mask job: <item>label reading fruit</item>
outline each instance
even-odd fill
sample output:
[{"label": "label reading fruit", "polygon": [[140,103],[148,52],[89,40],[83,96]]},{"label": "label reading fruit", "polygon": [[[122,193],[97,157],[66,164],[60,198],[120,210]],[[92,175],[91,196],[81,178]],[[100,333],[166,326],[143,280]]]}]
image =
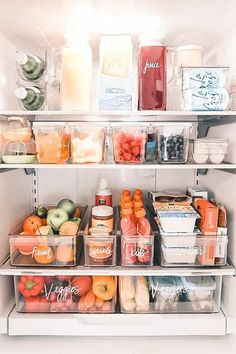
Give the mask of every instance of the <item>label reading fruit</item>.
[{"label": "label reading fruit", "polygon": [[38,248],[36,245],[33,249],[32,254],[32,258],[39,257],[44,257],[48,259],[51,259],[52,255],[51,248],[38,249]]},{"label": "label reading fruit", "polygon": [[44,286],[44,290],[46,299],[52,301],[54,297],[53,295],[55,295],[55,299],[54,300],[58,302],[62,301],[66,301],[70,296],[79,294],[80,288],[76,286],[73,286],[69,285],[65,287],[61,286],[58,286],[53,283],[52,283],[49,288],[45,285]]}]

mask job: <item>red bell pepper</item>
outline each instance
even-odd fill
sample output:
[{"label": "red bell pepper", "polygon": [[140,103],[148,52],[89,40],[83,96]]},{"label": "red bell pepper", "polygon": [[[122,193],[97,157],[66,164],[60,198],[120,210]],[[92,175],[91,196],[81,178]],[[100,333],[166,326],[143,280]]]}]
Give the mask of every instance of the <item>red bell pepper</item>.
[{"label": "red bell pepper", "polygon": [[21,276],[19,281],[17,285],[17,287],[20,293],[25,297],[32,297],[39,295],[42,290],[43,290],[44,282],[44,277],[40,276]]}]

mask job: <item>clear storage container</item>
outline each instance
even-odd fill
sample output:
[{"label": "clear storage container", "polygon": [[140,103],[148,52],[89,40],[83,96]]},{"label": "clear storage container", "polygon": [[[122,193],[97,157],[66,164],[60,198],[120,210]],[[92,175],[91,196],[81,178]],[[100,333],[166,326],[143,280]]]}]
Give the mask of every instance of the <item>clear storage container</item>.
[{"label": "clear storage container", "polygon": [[110,276],[73,276],[64,274],[64,275],[47,277],[41,276],[15,276],[16,312],[31,313],[89,313],[111,313],[115,312],[116,299],[117,283],[116,277]]},{"label": "clear storage container", "polygon": [[122,266],[153,266],[154,248],[154,236],[153,234],[149,236],[134,235],[136,236],[127,236],[121,235],[121,262]]},{"label": "clear storage container", "polygon": [[64,123],[60,124],[60,123],[55,124],[55,123],[50,124],[50,123],[43,125],[34,123],[33,128],[35,139],[37,154],[37,158],[39,163],[65,163],[69,159],[70,155],[69,151],[70,145],[70,133],[68,127]]},{"label": "clear storage container", "polygon": [[32,136],[32,132],[30,123],[26,118],[14,116],[13,117],[9,117],[6,122],[2,128],[2,137],[4,141],[17,142],[29,143],[31,140]]},{"label": "clear storage container", "polygon": [[16,142],[8,141],[3,145],[2,150],[2,162],[6,163],[15,164],[13,163],[20,164],[32,164],[37,162],[36,155],[35,146],[34,142],[25,143],[23,142]]},{"label": "clear storage container", "polygon": [[221,276],[211,277],[213,276],[191,276],[187,277],[169,276],[162,276],[148,277],[140,276],[136,277],[132,276],[119,277],[119,295],[121,310],[122,313],[207,313],[218,312],[220,307],[222,280]]},{"label": "clear storage container", "polygon": [[169,267],[182,266],[222,266],[226,264],[227,260],[227,248],[228,240],[227,236],[215,236],[187,235],[185,236],[160,236],[160,260],[161,266]]},{"label": "clear storage container", "polygon": [[158,163],[186,163],[188,158],[189,144],[189,140],[191,127],[191,123],[160,123],[156,125],[158,148]]},{"label": "clear storage container", "polygon": [[[81,258],[83,250],[83,242],[82,235],[80,235],[80,225],[76,235],[67,235],[65,236],[54,234],[50,226],[43,226],[38,229],[35,234],[30,235],[29,233],[23,231],[23,224],[21,223],[18,227],[9,234],[10,254],[11,265],[15,266],[34,267],[46,267],[44,266],[56,267],[75,266]],[[81,220],[83,220],[87,207],[86,205],[78,205],[81,213]],[[48,211],[49,210],[55,207],[52,206],[47,206]]]},{"label": "clear storage container", "polygon": [[116,163],[126,164],[135,163],[133,164],[143,163],[145,160],[145,147],[147,138],[146,129],[145,127],[141,126],[136,127],[128,125],[121,126],[117,126],[113,127],[114,154],[114,159]]},{"label": "clear storage container", "polygon": [[100,163],[103,161],[104,155],[105,130],[103,127],[96,125],[81,124],[73,127],[71,127],[71,159],[73,163]]},{"label": "clear storage container", "polygon": [[202,164],[205,163],[214,163],[219,164],[223,162],[224,158],[227,153],[228,147],[228,143],[229,143],[228,139],[221,139],[201,138],[203,139],[199,139],[193,140],[191,142],[191,149],[190,149],[194,162]]},{"label": "clear storage container", "polygon": [[95,225],[92,219],[92,215],[91,213],[90,221],[87,225],[84,231],[84,246],[85,262],[85,266],[102,266],[100,267],[109,266],[115,266],[117,257],[116,256],[117,239],[115,227],[116,223],[116,208],[113,208],[113,218],[112,220],[113,226],[111,226],[112,232],[109,232],[108,226],[110,226],[111,220],[94,220],[96,221]]}]

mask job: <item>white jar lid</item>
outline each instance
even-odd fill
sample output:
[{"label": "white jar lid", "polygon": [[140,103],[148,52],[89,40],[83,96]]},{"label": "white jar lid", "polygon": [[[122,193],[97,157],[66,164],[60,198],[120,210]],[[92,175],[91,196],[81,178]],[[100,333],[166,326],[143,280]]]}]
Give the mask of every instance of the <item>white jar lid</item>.
[{"label": "white jar lid", "polygon": [[160,38],[160,35],[153,33],[154,34],[150,33],[152,34],[144,34],[139,37],[140,46],[156,46],[160,46],[165,47],[165,46],[162,42]]},{"label": "white jar lid", "polygon": [[113,208],[109,206],[96,206],[92,208],[92,214],[93,216],[104,217],[112,216],[113,214]]},{"label": "white jar lid", "polygon": [[203,47],[202,46],[194,45],[182,45],[184,46],[180,46],[176,48],[176,50],[177,52],[190,50],[194,50],[203,51]]}]

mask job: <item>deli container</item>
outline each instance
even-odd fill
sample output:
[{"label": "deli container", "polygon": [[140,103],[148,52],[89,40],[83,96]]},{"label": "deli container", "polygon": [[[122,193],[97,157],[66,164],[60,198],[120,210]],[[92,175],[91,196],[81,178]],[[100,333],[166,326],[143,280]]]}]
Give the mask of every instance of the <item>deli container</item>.
[{"label": "deli container", "polygon": [[187,277],[169,276],[136,276],[126,276],[122,277],[119,277],[119,295],[121,310],[122,313],[207,313],[218,312],[220,309],[220,305],[222,281],[222,277],[220,276],[213,277],[209,276],[191,276]]},{"label": "deli container", "polygon": [[24,313],[97,313],[111,313],[115,312],[116,299],[117,283],[116,277],[110,276],[81,276],[61,275],[48,277],[31,275],[29,276],[15,276],[16,311]]},{"label": "deli container", "polygon": [[164,232],[171,233],[177,233],[175,232],[184,233],[193,233],[197,219],[201,217],[199,215],[191,206],[164,206],[160,208],[155,207],[155,211],[158,219],[157,223],[160,223],[162,228]]},{"label": "deli container", "polygon": [[90,125],[86,124],[82,124],[71,127],[71,157],[72,163],[102,163],[104,156],[105,129],[104,127],[92,124]]},{"label": "deli container", "polygon": [[192,125],[191,123],[159,123],[155,125],[157,133],[158,149],[158,154],[157,158],[159,163],[168,163],[166,164],[175,163],[186,163],[188,158],[189,144],[190,133]]},{"label": "deli container", "polygon": [[[113,208],[113,215],[112,226],[111,224],[111,220],[104,220],[104,216],[101,220],[93,220],[93,207],[91,212],[90,220],[85,229],[83,234],[84,244],[85,266],[94,266],[98,267],[111,266],[116,266],[116,253],[117,239],[115,227],[116,219],[116,208]],[[110,233],[108,227],[112,228]],[[94,207],[96,208],[100,208],[105,206]],[[111,208],[110,206],[106,208]]]},{"label": "deli container", "polygon": [[33,123],[33,130],[35,137],[36,148],[37,154],[37,158],[39,163],[58,163],[58,164],[67,162],[70,156],[69,148],[70,146],[70,133],[68,128],[63,122],[62,124],[58,123],[48,123],[43,125],[40,123]]},{"label": "deli container", "polygon": [[229,143],[228,139],[221,139],[201,138],[203,139],[198,139],[191,141],[191,149],[190,149],[194,162],[202,164],[205,163],[214,163],[218,164],[222,163],[227,153],[228,147],[228,143]]},{"label": "deli container", "polygon": [[[67,235],[66,236],[54,234],[50,226],[43,226],[39,228],[35,235],[30,235],[24,232],[23,231],[23,222],[14,230],[9,235],[11,266],[38,267],[57,267],[76,266],[79,259],[81,258],[83,250],[83,239],[80,233],[83,218],[87,209],[87,205],[78,205],[81,213],[81,220],[80,225],[78,228],[77,235],[73,236]],[[48,211],[49,210],[55,207],[52,206],[47,206]]]},{"label": "deli container", "polygon": [[113,129],[114,156],[115,163],[128,164],[134,164],[143,163],[145,160],[145,148],[147,137],[146,131],[146,127],[140,125],[136,127],[128,125],[121,126],[114,126]]}]

